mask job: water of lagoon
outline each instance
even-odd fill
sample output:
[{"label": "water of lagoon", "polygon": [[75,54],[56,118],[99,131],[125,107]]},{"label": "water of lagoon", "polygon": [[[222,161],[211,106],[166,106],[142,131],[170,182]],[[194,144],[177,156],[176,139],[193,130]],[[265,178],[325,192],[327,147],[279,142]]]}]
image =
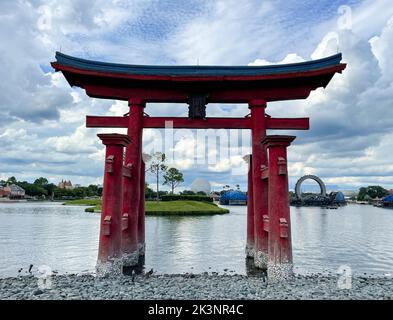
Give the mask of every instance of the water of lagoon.
[{"label": "water of lagoon", "polygon": [[[393,210],[352,204],[335,210],[306,207],[299,208],[291,207],[293,249],[295,270],[297,273],[336,272],[341,265],[349,266],[354,273],[364,273],[382,275],[393,274]],[[15,276],[22,267],[22,275],[31,263],[35,266],[45,265],[61,273],[83,273],[94,272],[97,255],[100,214],[84,213],[85,207],[64,206],[58,203],[29,203],[0,203],[0,277]],[[198,217],[146,217],[146,247],[145,269],[152,268],[158,273],[212,272],[246,274],[247,270],[244,251],[246,235],[246,207],[227,207],[231,210],[230,214]]]}]

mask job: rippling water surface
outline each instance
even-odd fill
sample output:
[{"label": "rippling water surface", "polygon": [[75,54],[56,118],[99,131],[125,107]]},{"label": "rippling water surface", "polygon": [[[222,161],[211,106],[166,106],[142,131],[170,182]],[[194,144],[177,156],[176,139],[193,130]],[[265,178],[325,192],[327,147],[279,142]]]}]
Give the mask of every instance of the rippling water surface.
[{"label": "rippling water surface", "polygon": [[[300,273],[335,271],[342,265],[350,266],[354,273],[393,274],[393,210],[357,205],[349,205],[335,210],[329,210],[317,208],[291,208],[292,232],[295,270]],[[60,273],[77,273],[94,271],[97,254],[99,225],[99,214],[84,213],[84,207],[63,206],[57,203],[0,203],[0,276],[15,276],[20,268],[24,268],[22,274],[32,263],[36,267],[40,265],[46,265]],[[232,213],[223,216],[185,217],[146,217],[146,269],[153,268],[156,272],[167,273],[202,272],[206,271],[247,273],[244,251],[246,235],[246,207],[228,207]]]}]

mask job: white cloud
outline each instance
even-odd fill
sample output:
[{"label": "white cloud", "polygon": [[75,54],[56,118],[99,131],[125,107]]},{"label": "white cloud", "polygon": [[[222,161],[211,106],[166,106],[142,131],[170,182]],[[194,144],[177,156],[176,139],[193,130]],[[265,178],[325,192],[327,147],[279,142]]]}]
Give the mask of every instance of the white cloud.
[{"label": "white cloud", "polygon": [[214,172],[226,172],[232,169],[238,168],[241,167],[246,167],[245,161],[243,160],[242,156],[236,155],[237,156],[232,156],[228,158],[220,159],[217,163],[208,166],[208,170]]},{"label": "white cloud", "polygon": [[129,112],[129,108],[127,102],[123,101],[117,100],[114,104],[110,106],[109,110],[108,115],[115,116],[122,116],[127,113]]},{"label": "white cloud", "polygon": [[370,41],[372,48],[372,50],[377,59],[382,73],[385,78],[391,80],[393,79],[393,67],[391,61],[391,55],[393,51],[393,45],[391,40],[393,37],[393,15],[389,20],[379,36],[373,37]]},{"label": "white cloud", "polygon": [[74,133],[68,136],[55,137],[51,137],[47,139],[45,143],[49,146],[54,148],[55,151],[62,153],[72,154],[75,153],[90,153],[96,151],[96,147],[93,145],[96,141],[92,130],[88,129],[83,125],[78,127]]},{"label": "white cloud", "polygon": [[305,60],[301,57],[299,56],[295,53],[289,53],[283,60],[276,62],[271,62],[264,59],[257,59],[253,62],[248,64],[250,66],[261,66],[265,65],[282,64],[286,64],[304,62]]}]

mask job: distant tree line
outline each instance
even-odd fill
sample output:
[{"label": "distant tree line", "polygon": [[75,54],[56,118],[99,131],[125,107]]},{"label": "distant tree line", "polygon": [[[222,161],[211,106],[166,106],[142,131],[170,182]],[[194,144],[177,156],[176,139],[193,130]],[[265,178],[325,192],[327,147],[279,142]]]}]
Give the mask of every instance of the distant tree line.
[{"label": "distant tree line", "polygon": [[88,197],[101,197],[102,193],[102,187],[95,185],[90,185],[87,187],[79,187],[71,189],[63,189],[59,188],[54,184],[49,182],[46,178],[42,177],[38,178],[32,183],[25,181],[19,181],[13,176],[5,180],[0,180],[0,185],[14,184],[19,186],[24,189],[26,195],[35,198],[59,200],[66,199],[78,199]]},{"label": "distant tree line", "polygon": [[361,187],[358,194],[357,199],[359,201],[367,201],[372,199],[381,198],[385,197],[385,196],[389,195],[389,191],[380,186],[369,186],[367,187]]},{"label": "distant tree line", "polygon": [[[5,180],[0,180],[0,185],[14,184],[19,186],[25,190],[26,195],[34,198],[60,200],[69,199],[79,199],[89,197],[102,197],[102,187],[97,185],[92,184],[86,187],[79,187],[71,189],[64,189],[58,188],[54,183],[49,183],[48,179],[41,177],[37,179],[32,183],[25,181],[19,181],[13,176]],[[145,187],[145,198],[149,200],[156,199],[160,199],[164,196],[171,194],[174,194],[174,188],[182,182],[183,182],[183,177],[181,173],[173,168],[168,169],[155,164],[156,168],[159,166],[160,172],[163,168],[164,184],[169,184],[171,188],[171,192],[158,190],[158,193],[151,188],[146,182]],[[389,191],[380,186],[370,186],[366,187],[361,187],[357,196],[357,201],[367,201],[372,199],[381,198],[389,195]],[[201,191],[197,192],[194,192],[190,190],[185,190],[179,193],[182,195],[193,195],[206,196],[206,193]],[[226,191],[231,190],[229,186],[225,186],[222,190],[216,193],[221,194]],[[294,193],[290,191],[290,197],[294,197]],[[239,186],[237,184],[235,189],[239,190]]]}]

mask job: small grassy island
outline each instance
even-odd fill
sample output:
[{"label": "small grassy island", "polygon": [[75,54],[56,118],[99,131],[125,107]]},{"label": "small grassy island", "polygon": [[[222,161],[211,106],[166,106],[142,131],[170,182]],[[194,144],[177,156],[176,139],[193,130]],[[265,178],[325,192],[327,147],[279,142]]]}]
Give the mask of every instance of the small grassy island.
[{"label": "small grassy island", "polygon": [[[224,214],[229,213],[229,210],[221,208],[213,203],[200,201],[184,200],[178,200],[174,201],[145,201],[145,211],[146,215],[161,215],[165,216],[170,215],[207,215]],[[91,206],[85,209],[86,212],[101,212],[101,199],[81,199],[79,200],[73,200],[65,201],[64,205],[70,205]]]}]

